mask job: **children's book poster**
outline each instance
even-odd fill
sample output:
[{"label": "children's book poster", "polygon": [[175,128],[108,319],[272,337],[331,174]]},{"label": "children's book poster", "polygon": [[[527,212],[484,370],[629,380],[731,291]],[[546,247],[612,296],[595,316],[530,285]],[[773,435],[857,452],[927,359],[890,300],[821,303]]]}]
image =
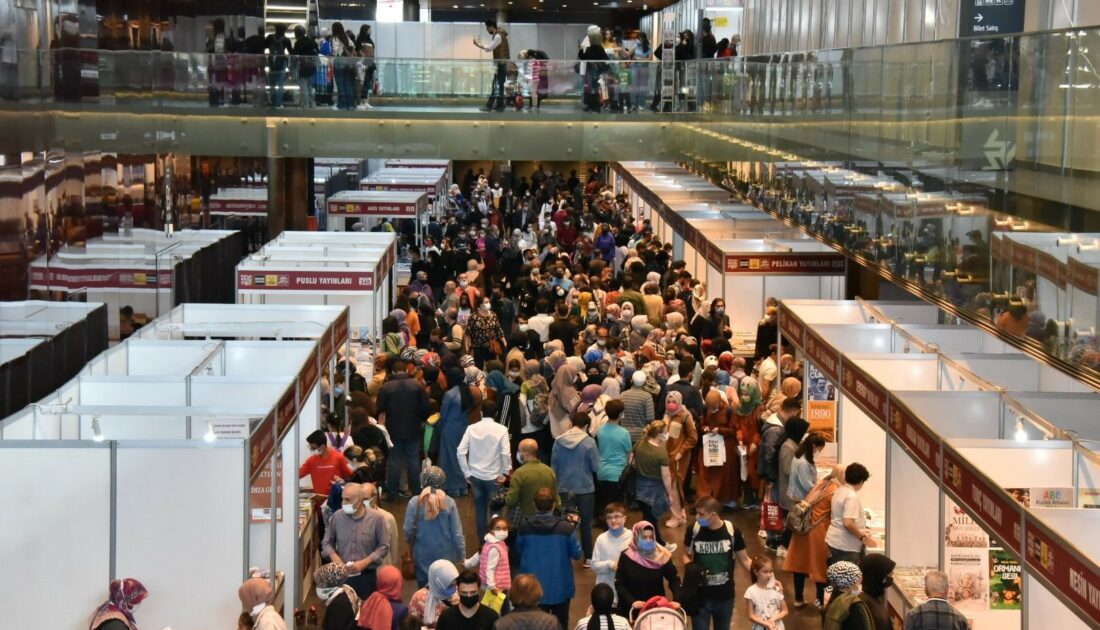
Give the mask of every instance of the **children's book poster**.
[{"label": "children's book poster", "polygon": [[1013,555],[1006,551],[992,548],[989,552],[989,598],[990,608],[994,610],[1021,610],[1021,564]]}]

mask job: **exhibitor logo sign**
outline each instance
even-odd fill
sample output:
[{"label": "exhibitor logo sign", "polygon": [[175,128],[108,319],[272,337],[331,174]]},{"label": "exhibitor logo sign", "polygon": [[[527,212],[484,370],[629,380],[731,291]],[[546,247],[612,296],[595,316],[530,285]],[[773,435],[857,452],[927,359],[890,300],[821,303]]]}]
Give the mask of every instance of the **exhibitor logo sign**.
[{"label": "exhibitor logo sign", "polygon": [[347,203],[336,200],[328,203],[328,214],[337,216],[416,217],[417,209],[416,204],[408,203],[378,202],[355,202]]},{"label": "exhibitor logo sign", "polygon": [[245,291],[291,290],[300,291],[370,291],[375,288],[373,272],[367,271],[354,272],[304,271],[268,271],[261,272],[238,272],[238,289]]},{"label": "exhibitor logo sign", "polygon": [[726,254],[724,269],[725,273],[816,275],[842,275],[845,271],[846,262],[843,255],[831,253],[790,253],[786,254]]}]

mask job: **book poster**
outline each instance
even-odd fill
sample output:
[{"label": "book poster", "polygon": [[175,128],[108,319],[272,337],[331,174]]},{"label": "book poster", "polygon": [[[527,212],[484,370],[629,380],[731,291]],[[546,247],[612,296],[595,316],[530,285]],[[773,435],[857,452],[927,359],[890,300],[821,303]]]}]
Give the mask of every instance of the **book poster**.
[{"label": "book poster", "polygon": [[991,549],[989,553],[989,596],[990,608],[994,610],[1021,610],[1021,578],[1022,572],[1020,562],[1008,552],[1003,550]]},{"label": "book poster", "polygon": [[835,387],[813,363],[806,362],[806,381],[808,385],[806,401],[807,409],[807,420],[810,426],[809,430],[823,435],[828,442],[836,442],[837,405]]},{"label": "book poster", "polygon": [[949,497],[945,501],[945,546],[949,549],[980,549],[984,550],[990,547],[990,537],[982,527]]},{"label": "book poster", "polygon": [[[250,514],[252,523],[270,522],[271,518],[271,466],[265,466],[260,473],[256,481],[251,484],[250,497]],[[281,457],[277,463],[276,504],[281,506],[283,478],[282,462]],[[278,521],[282,523],[283,517],[282,508],[280,507],[277,514]]]},{"label": "book poster", "polygon": [[1005,488],[1005,491],[1017,502],[1026,508],[1031,506],[1031,488]]},{"label": "book poster", "polygon": [[955,607],[964,611],[989,610],[989,576],[988,563],[989,553],[987,549],[973,549],[953,548],[946,551],[947,574],[949,582],[948,599]]}]

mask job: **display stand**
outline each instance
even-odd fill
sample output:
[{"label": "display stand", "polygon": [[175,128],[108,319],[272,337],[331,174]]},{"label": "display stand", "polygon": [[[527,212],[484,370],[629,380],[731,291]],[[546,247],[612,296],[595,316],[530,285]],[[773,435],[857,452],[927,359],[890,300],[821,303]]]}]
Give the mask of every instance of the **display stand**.
[{"label": "display stand", "polygon": [[[22,627],[79,627],[102,597],[103,588],[113,577],[136,576],[153,592],[188,592],[188,598],[150,598],[141,608],[142,623],[156,627],[204,627],[213,619],[234,619],[240,611],[235,590],[251,566],[273,575],[290,627],[294,607],[303,603],[309,583],[301,578],[316,560],[314,541],[300,539],[310,520],[298,518],[298,480],[294,473],[302,457],[303,429],[320,425],[320,375],[348,340],[348,310],[321,307],[285,308],[185,305],[149,327],[140,338],[127,341],[104,353],[78,377],[34,408],[0,422],[0,467],[9,483],[0,482],[0,500],[32,511],[37,517],[4,532],[17,548],[36,549],[29,541],[42,535],[40,516],[57,525],[55,539],[63,543],[33,552],[7,554],[5,566],[31,584],[50,580],[67,557],[67,598],[43,600],[18,588],[0,596],[6,621]],[[50,462],[50,471],[67,471],[67,487],[80,495],[59,505],[57,493],[26,493],[26,483],[16,471],[33,467],[32,462]],[[310,341],[165,340],[189,333],[210,325],[229,338],[279,337],[289,327]],[[16,436],[29,413],[33,425],[60,427],[50,435]]]},{"label": "display stand", "polygon": [[415,220],[417,224],[416,231],[419,243],[423,218],[428,209],[428,195],[421,192],[391,191],[342,191],[330,197],[327,201],[328,231],[349,231],[356,222],[365,221],[363,227],[368,230],[382,220],[389,218]]}]

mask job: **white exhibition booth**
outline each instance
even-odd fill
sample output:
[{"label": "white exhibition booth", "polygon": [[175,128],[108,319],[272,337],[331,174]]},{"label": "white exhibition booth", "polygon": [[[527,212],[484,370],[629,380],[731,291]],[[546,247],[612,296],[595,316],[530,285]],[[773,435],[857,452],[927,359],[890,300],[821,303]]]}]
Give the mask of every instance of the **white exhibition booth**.
[{"label": "white exhibition booth", "polygon": [[139,319],[143,316],[150,319],[174,307],[175,291],[175,272],[203,250],[236,233],[230,230],[177,230],[168,238],[162,232],[151,230],[134,230],[132,234],[110,235],[89,239],[84,247],[64,246],[51,257],[42,256],[30,263],[30,290],[43,292],[58,299],[69,299],[82,295],[89,301],[106,303],[107,308],[109,335],[116,340],[120,335],[120,307],[131,306]]},{"label": "white exhibition booth", "polygon": [[384,161],[384,167],[389,168],[428,169],[444,169],[447,182],[454,181],[453,174],[453,164],[451,160],[441,159],[411,158],[399,158],[397,159],[388,159]]},{"label": "white exhibition booth", "polygon": [[417,223],[417,235],[421,233],[421,222],[429,207],[427,194],[422,192],[408,191],[347,190],[336,193],[327,199],[327,225],[329,231],[350,231],[355,223],[362,223],[363,230],[368,230],[383,219],[414,219]]},{"label": "white exhibition booth", "polygon": [[237,302],[242,304],[345,305],[351,308],[351,325],[356,337],[361,339],[380,338],[381,322],[388,314],[395,292],[396,235],[392,233],[369,233],[357,232],[338,234],[309,232],[299,233],[285,232],[256,253],[243,260],[237,267]]},{"label": "white exhibition booth", "polygon": [[[21,507],[0,514],[4,537],[0,545],[6,571],[19,576],[23,589],[4,589],[0,602],[11,627],[84,628],[112,578],[135,577],[152,593],[138,611],[143,627],[201,628],[234,624],[241,608],[235,591],[253,567],[273,578],[277,604],[289,622],[311,588],[308,569],[318,562],[309,501],[300,499],[296,469],[302,460],[304,435],[320,425],[320,376],[347,341],[348,310],[335,307],[267,307],[223,305],[182,305],[132,338],[101,354],[74,379],[38,403],[0,422],[0,502]],[[26,481],[26,470],[44,470],[65,480],[42,491]],[[66,598],[47,597],[60,565],[64,567]],[[193,325],[198,338],[206,325],[221,338],[176,339]],[[32,544],[45,537],[54,542],[48,545]],[[289,328],[300,341],[283,337]]]},{"label": "white exhibition booth", "polygon": [[423,192],[429,195],[429,201],[434,201],[445,197],[448,182],[446,169],[439,168],[386,167],[373,172],[360,180],[359,190],[398,191],[404,191]]},{"label": "white exhibition booth", "polygon": [[1100,585],[1100,548],[1091,543],[1100,512],[1084,508],[1100,506],[1100,457],[1094,452],[1100,433],[1095,421],[1100,395],[975,328],[933,325],[939,314],[928,304],[793,300],[780,302],[779,335],[791,341],[806,363],[806,415],[813,429],[834,427],[840,463],[864,463],[873,475],[859,494],[870,525],[885,552],[898,563],[894,587],[888,593],[891,615],[899,621],[920,599],[921,577],[930,567],[946,571],[951,582],[950,600],[979,628],[1047,628],[1056,619],[1060,628],[1094,627],[1100,620],[1100,610],[1087,595]]},{"label": "white exhibition booth", "polygon": [[[767,298],[811,298],[840,299],[845,293],[846,258],[834,249],[801,235],[790,238],[791,230],[767,214],[749,206],[728,203],[729,193],[678,166],[666,163],[620,162],[611,165],[616,190],[628,192],[632,199],[643,200],[652,210],[650,216],[655,234],[673,245],[673,260],[685,260],[686,270],[707,286],[707,299],[721,298],[738,308],[728,310],[731,328],[739,338],[753,333]],[[699,198],[712,197],[709,209]]]},{"label": "white exhibition booth", "polygon": [[266,186],[261,188],[224,188],[210,195],[208,205],[208,211],[211,216],[253,218],[261,218],[266,219],[268,207],[268,192]]}]

